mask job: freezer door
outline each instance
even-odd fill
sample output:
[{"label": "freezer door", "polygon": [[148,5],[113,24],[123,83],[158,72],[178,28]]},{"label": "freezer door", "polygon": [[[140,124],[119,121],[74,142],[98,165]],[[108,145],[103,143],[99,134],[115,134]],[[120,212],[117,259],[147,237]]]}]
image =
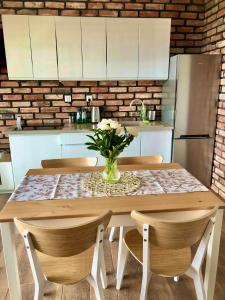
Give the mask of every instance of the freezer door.
[{"label": "freezer door", "polygon": [[213,155],[214,141],[213,137],[208,139],[175,139],[173,146],[173,162],[176,162],[180,164],[194,176],[198,179],[205,185],[210,188],[211,183],[212,165]]},{"label": "freezer door", "polygon": [[218,100],[220,65],[221,55],[178,55],[177,72],[177,89],[176,96],[175,119],[175,137],[178,138],[182,135],[208,134],[213,138],[215,134],[217,104]]}]

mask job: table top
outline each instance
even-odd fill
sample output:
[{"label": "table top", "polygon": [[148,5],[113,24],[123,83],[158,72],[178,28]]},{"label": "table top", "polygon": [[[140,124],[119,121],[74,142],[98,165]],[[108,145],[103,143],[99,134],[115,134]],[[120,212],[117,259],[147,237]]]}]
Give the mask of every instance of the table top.
[{"label": "table top", "polygon": [[[64,218],[88,216],[98,215],[109,209],[113,212],[114,215],[129,214],[133,209],[142,212],[163,212],[189,210],[208,209],[217,206],[221,208],[225,208],[225,203],[216,195],[210,191],[205,192],[196,192],[169,194],[147,195],[137,196],[139,195],[125,196],[80,198],[69,200],[61,199],[53,200],[33,201],[19,202],[15,201],[7,202],[6,204],[0,213],[0,222],[7,222],[12,221],[15,216],[26,220],[45,219]],[[91,172],[103,170],[103,167],[80,167],[78,168],[32,169],[28,171],[27,175],[42,175],[69,174],[79,172]],[[124,171],[135,170],[146,170],[181,169],[180,165],[172,163],[168,164],[131,165],[120,166],[120,169]]]}]

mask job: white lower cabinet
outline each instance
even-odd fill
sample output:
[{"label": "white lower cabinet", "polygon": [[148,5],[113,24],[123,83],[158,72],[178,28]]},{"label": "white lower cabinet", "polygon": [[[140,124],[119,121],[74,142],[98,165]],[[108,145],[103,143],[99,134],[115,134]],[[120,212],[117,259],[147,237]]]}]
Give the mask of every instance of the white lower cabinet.
[{"label": "white lower cabinet", "polygon": [[13,169],[13,173],[15,185],[16,187],[29,169],[34,168],[41,168],[41,160],[46,159],[60,158],[61,153],[60,140],[58,134],[36,134],[22,135],[16,134],[18,135],[11,135],[9,136],[11,155]]},{"label": "white lower cabinet", "polygon": [[9,158],[4,156],[4,157],[0,159],[0,192],[2,193],[6,192],[11,191],[14,189],[14,183],[13,176],[12,165],[10,157]]},{"label": "white lower cabinet", "polygon": [[171,161],[171,157],[172,137],[172,130],[167,130],[163,131],[159,130],[161,131],[155,131],[141,132],[141,156],[160,155],[163,157],[163,162],[166,163],[170,163]]},{"label": "white lower cabinet", "polygon": [[[9,137],[13,172],[15,187],[20,182],[29,169],[41,167],[41,160],[48,159],[83,157],[98,157],[98,165],[104,165],[104,159],[97,151],[88,150],[85,144],[88,140],[87,136],[88,132],[74,132],[74,133],[36,134],[31,133],[29,134],[10,134]],[[163,155],[163,162],[171,162],[172,129],[163,131],[159,130],[155,131],[141,132],[123,152],[120,156],[136,156],[159,155]]]}]

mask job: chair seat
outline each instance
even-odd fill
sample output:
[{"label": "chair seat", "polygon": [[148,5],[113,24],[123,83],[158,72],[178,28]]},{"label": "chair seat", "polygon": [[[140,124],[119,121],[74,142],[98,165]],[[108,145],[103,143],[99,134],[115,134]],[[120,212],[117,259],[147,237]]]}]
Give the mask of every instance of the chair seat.
[{"label": "chair seat", "polygon": [[46,276],[47,280],[51,282],[65,285],[74,284],[85,279],[90,273],[92,266],[94,246],[81,253],[74,256],[66,257],[59,257],[61,258],[49,256],[38,251],[36,251],[40,264],[42,272]]},{"label": "chair seat", "polygon": [[[161,276],[170,277],[177,276],[185,273],[191,264],[191,248],[189,247],[181,249],[167,249],[158,247],[153,244],[150,244],[150,268],[152,272]],[[133,256],[142,264],[143,260],[143,239],[140,233],[135,229],[133,229],[126,234],[124,238],[124,242]]]}]

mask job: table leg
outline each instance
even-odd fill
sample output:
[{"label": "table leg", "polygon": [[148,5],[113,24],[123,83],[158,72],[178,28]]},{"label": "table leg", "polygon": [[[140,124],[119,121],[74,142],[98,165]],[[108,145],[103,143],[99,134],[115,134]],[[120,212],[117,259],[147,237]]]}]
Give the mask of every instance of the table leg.
[{"label": "table leg", "polygon": [[1,230],[3,249],[4,255],[5,265],[7,276],[9,290],[10,298],[12,300],[17,300],[22,299],[21,294],[20,282],[18,269],[18,265],[16,252],[15,241],[15,229],[14,224],[13,222],[9,222],[7,223],[1,223]]},{"label": "table leg", "polygon": [[206,258],[206,268],[205,273],[204,284],[206,295],[206,299],[209,300],[213,300],[216,281],[217,270],[219,251],[220,245],[221,233],[223,218],[223,210],[219,209],[215,217],[215,223],[208,246]]}]

